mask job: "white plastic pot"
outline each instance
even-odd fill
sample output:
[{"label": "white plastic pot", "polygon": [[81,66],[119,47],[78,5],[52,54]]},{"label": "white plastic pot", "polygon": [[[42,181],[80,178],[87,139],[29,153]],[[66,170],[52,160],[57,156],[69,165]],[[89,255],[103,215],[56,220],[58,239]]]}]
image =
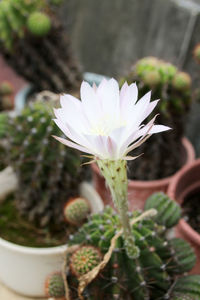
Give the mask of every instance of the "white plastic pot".
[{"label": "white plastic pot", "polygon": [[[57,271],[60,271],[63,263],[63,257],[67,248],[66,245],[48,248],[36,248],[20,246],[0,238],[0,281],[14,291],[23,295],[33,297],[45,297],[44,283],[48,275]],[[84,182],[80,186],[80,194],[89,201],[93,213],[100,212],[103,208],[103,203],[101,199],[94,189],[90,184]]]}]

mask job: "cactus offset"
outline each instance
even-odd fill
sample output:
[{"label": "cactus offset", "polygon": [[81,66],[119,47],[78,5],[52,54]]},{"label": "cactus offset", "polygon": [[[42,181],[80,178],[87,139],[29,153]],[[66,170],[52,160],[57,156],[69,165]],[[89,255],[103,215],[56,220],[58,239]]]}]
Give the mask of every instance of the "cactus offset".
[{"label": "cactus offset", "polygon": [[72,273],[77,277],[79,277],[87,273],[100,263],[102,256],[99,250],[96,248],[92,246],[82,246],[76,250],[72,255],[70,259],[70,268]]},{"label": "cactus offset", "polygon": [[52,297],[56,299],[66,299],[64,298],[65,294],[64,283],[63,281],[62,274],[58,272],[56,273],[54,273],[49,276],[48,277],[45,283],[45,288],[46,296],[48,297]]},{"label": "cactus offset", "polygon": [[77,197],[78,198],[73,198],[69,201],[68,201],[64,207],[64,214],[65,220],[69,223],[74,225],[78,225],[85,220],[88,215],[90,211],[90,207],[88,202],[87,200],[83,198]]},{"label": "cactus offset", "polygon": [[45,14],[40,12],[35,12],[31,14],[30,15],[27,21],[27,27],[28,29],[33,35],[42,37],[48,34],[51,28],[51,21],[49,17]]},{"label": "cactus offset", "polygon": [[21,214],[26,216],[31,221],[33,221],[40,226],[44,226],[48,224],[53,225],[57,225],[64,224],[64,217],[62,213],[64,205],[69,198],[79,195],[79,185],[82,178],[82,174],[80,166],[81,162],[80,154],[70,149],[66,149],[63,145],[56,142],[52,135],[60,135],[58,128],[52,119],[51,109],[46,102],[35,102],[24,109],[21,114],[14,118],[10,118],[8,129],[8,136],[10,147],[9,163],[13,166],[18,176],[19,186],[16,196],[17,206]]},{"label": "cactus offset", "polygon": [[[129,259],[124,249],[124,242],[122,236],[117,239],[114,250],[110,259],[106,266],[92,282],[85,289],[83,295],[86,300],[90,299],[107,300],[123,299],[130,300],[142,300],[147,299],[151,300],[166,299],[171,299],[172,295],[177,298],[180,294],[184,294],[184,290],[179,287],[178,283],[182,278],[177,280],[177,274],[180,275],[190,270],[195,264],[195,256],[194,252],[188,243],[179,239],[168,240],[167,235],[167,231],[175,222],[173,215],[174,211],[179,211],[178,205],[167,197],[162,196],[162,204],[169,209],[159,212],[162,206],[157,205],[158,213],[163,216],[159,221],[159,225],[157,222],[158,216],[154,220],[146,219],[132,225],[132,232],[135,238],[135,243],[140,250],[140,256],[136,259]],[[104,211],[100,214],[93,215],[89,218],[89,222],[84,224],[79,230],[71,239],[68,246],[80,244],[84,246],[88,245],[99,249],[103,255],[107,252],[110,246],[111,240],[114,236],[121,228],[120,220],[118,215],[111,207],[106,207]],[[78,283],[74,279],[74,272],[68,273],[68,280],[74,300],[77,296]],[[135,218],[141,214],[135,211],[129,215],[131,219]],[[189,299],[194,299],[191,291],[188,286],[188,294]],[[176,214],[176,222],[178,222],[180,215]],[[196,290],[196,295],[200,296],[200,292]],[[194,280],[191,279],[191,284],[195,285]],[[73,254],[68,262],[70,265]],[[155,199],[161,196],[154,195]],[[169,202],[174,204],[170,206]],[[162,218],[164,221],[162,225]]]},{"label": "cactus offset", "polygon": [[[55,8],[55,1],[39,0],[2,0],[0,3],[0,50],[6,60],[16,72],[27,80],[33,83],[37,90],[50,90],[56,92],[63,92],[67,90],[74,90],[79,86],[82,78],[79,68],[73,57],[68,38],[63,28],[56,17]],[[58,1],[56,1],[58,6]]]},{"label": "cactus offset", "polygon": [[[143,159],[139,159],[128,163],[129,167],[129,179],[148,180],[152,180],[164,178],[174,174],[181,167],[184,162],[181,159],[180,153],[183,151],[181,142],[184,132],[185,122],[185,118],[190,108],[191,102],[191,79],[188,73],[180,72],[174,65],[153,57],[147,57],[138,61],[133,67],[132,71],[125,77],[121,79],[121,85],[125,80],[129,83],[136,81],[139,89],[139,97],[152,90],[152,98],[157,99],[161,99],[156,107],[156,113],[158,113],[159,123],[169,125],[173,130],[160,135],[154,135],[140,147],[140,153],[144,153]],[[154,164],[150,164],[149,161],[154,161]]]}]

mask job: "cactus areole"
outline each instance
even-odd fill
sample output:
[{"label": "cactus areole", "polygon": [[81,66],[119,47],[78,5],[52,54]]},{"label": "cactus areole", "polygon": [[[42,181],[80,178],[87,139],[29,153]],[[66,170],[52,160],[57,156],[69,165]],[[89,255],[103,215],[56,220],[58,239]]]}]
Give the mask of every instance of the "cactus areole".
[{"label": "cactus areole", "polygon": [[54,121],[63,132],[68,139],[54,137],[59,141],[68,146],[90,154],[92,159],[96,161],[111,191],[114,204],[119,213],[123,230],[124,242],[127,254],[131,258],[139,257],[139,249],[135,244],[135,240],[131,231],[131,227],[128,215],[127,186],[127,180],[126,161],[136,157],[129,157],[128,153],[139,146],[149,138],[152,134],[168,130],[170,128],[162,125],[154,125],[155,117],[149,121],[147,125],[141,123],[146,119],[156,106],[158,101],[150,102],[150,93],[145,94],[138,102],[138,92],[136,84],[129,85],[125,82],[120,91],[117,81],[113,79],[108,80],[104,79],[97,88],[94,84],[93,88],[86,82],[82,83],[80,92],[81,96],[81,101],[70,95],[60,96],[61,108],[54,110],[56,118]]}]

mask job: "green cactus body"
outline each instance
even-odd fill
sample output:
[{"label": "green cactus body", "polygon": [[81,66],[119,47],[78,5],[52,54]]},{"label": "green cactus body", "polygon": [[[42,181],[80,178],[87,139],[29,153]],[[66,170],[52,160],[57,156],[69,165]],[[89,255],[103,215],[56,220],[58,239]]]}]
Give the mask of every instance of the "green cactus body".
[{"label": "green cactus body", "polygon": [[9,119],[8,131],[8,138],[10,146],[8,164],[12,165],[18,177],[19,187],[15,196],[19,212],[31,221],[41,226],[45,226],[49,224],[52,226],[64,225],[63,207],[67,200],[71,197],[79,196],[79,185],[82,178],[82,172],[80,167],[81,161],[80,154],[61,144],[56,142],[52,135],[60,135],[59,129],[52,119],[51,106],[46,102],[34,102],[23,110],[17,117]]},{"label": "green cactus body", "polygon": [[51,28],[51,21],[49,17],[45,14],[40,12],[33,12],[29,17],[27,21],[27,26],[29,31],[33,34],[40,37],[44,36],[48,34]]},{"label": "green cactus body", "polygon": [[92,246],[82,246],[76,250],[71,257],[70,262],[70,268],[72,273],[77,277],[79,277],[87,273],[100,263],[102,256],[99,250],[96,248]]},{"label": "green cactus body", "polygon": [[45,286],[46,296],[48,297],[52,297],[56,299],[66,299],[64,298],[65,294],[64,281],[63,282],[62,274],[58,272],[59,273],[54,273],[49,276],[48,277],[46,281]]},{"label": "green cactus body", "polygon": [[[179,298],[179,294],[184,294],[184,288],[181,290],[181,284],[178,284],[177,278],[177,274],[181,275],[190,270],[195,265],[195,256],[194,252],[188,243],[179,239],[168,240],[167,233],[168,228],[171,228],[175,221],[173,217],[174,212],[179,211],[178,205],[166,196],[162,194],[162,205],[168,208],[163,211],[162,206],[156,205],[159,214],[163,216],[152,219],[146,219],[132,225],[132,233],[135,239],[135,243],[140,251],[139,257],[135,259],[130,259],[127,255],[124,246],[124,241],[122,237],[119,237],[116,243],[115,248],[109,261],[104,269],[94,281],[85,289],[84,296],[86,300],[90,299],[88,295],[98,294],[98,300],[102,299],[107,300],[123,299],[130,300],[145,300],[171,299],[172,295]],[[111,240],[114,236],[121,228],[120,219],[116,212],[111,207],[106,207],[104,211],[100,214],[92,215],[89,220],[70,240],[69,245],[83,244],[85,247],[86,244],[99,249],[103,255],[107,252],[110,246]],[[186,287],[188,299],[193,299],[192,288],[189,292],[189,286],[195,287],[195,295],[200,295],[198,289],[198,284],[191,279],[191,283]],[[138,217],[140,213],[135,211],[128,216],[132,219]],[[70,283],[74,275],[72,271],[68,277]],[[154,195],[155,199],[159,199],[161,194]],[[176,222],[178,222],[180,215],[177,213]],[[76,292],[71,293],[76,297]],[[156,222],[159,218],[159,224]]]},{"label": "green cactus body", "polygon": [[152,209],[150,208],[155,208],[158,212],[157,216],[156,217],[156,222],[159,224],[163,224],[168,228],[172,227],[177,224],[181,216],[181,210],[179,206],[174,202],[165,194],[163,192],[159,192],[152,195],[148,198],[145,204],[145,210]]},{"label": "green cactus body", "polygon": [[[198,275],[190,275],[178,279],[173,289],[174,294],[180,294],[184,295],[185,298],[181,298],[184,299],[199,300],[200,298],[200,276]],[[173,298],[173,300],[174,300],[177,298]]]}]

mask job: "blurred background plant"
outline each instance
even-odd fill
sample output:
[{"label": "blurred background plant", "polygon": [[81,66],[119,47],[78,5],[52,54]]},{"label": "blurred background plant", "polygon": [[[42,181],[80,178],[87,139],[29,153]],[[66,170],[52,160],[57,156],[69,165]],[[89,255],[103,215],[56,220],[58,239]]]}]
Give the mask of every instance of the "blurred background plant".
[{"label": "blurred background plant", "polygon": [[78,64],[73,57],[70,47],[70,43],[69,38],[60,21],[59,17],[57,17],[57,7],[62,4],[62,0],[1,0],[0,5],[0,51],[10,66],[20,75],[33,84],[37,90],[51,90],[55,92],[62,92],[68,90],[73,90],[79,87],[82,76]]},{"label": "blurred background plant", "polygon": [[[79,196],[79,187],[81,182],[87,179],[88,173],[88,169],[82,168],[83,159],[77,151],[72,150],[57,142],[52,136],[61,134],[58,128],[52,119],[52,102],[48,99],[49,104],[43,101],[36,101],[28,106],[17,116],[7,118],[6,129],[7,144],[5,146],[7,153],[3,161],[12,166],[17,175],[18,183],[18,188],[13,197],[7,199],[4,204],[0,206],[0,214],[4,213],[4,217],[1,222],[1,236],[5,238],[8,233],[11,232],[12,238],[16,238],[16,228],[18,232],[19,243],[26,243],[26,239],[33,244],[31,233],[23,235],[19,233],[23,223],[29,223],[28,228],[32,228],[32,233],[37,232],[36,238],[36,242],[40,247],[42,242],[46,243],[61,244],[71,232],[84,220],[84,216],[88,214],[89,208],[81,202],[71,209],[71,214],[75,214],[76,220],[76,225],[66,225],[64,214],[64,207],[71,198]],[[12,232],[13,223],[15,230]],[[74,213],[78,210],[79,214]],[[45,241],[46,236],[48,237]]]},{"label": "blurred background plant", "polygon": [[177,67],[169,63],[154,57],[146,57],[136,62],[136,63],[126,77],[120,78],[121,86],[126,80],[128,83],[137,82],[139,93],[139,98],[141,97],[150,90],[152,91],[152,100],[161,99],[154,112],[160,115],[157,117],[158,123],[164,124],[170,126],[172,130],[161,135],[154,135],[140,147],[140,153],[144,153],[141,159],[138,159],[129,163],[129,178],[141,180],[152,180],[165,178],[175,173],[182,165],[184,163],[182,154],[183,150],[181,141],[183,136],[186,123],[186,117],[191,105],[191,79],[188,73],[179,71]]},{"label": "blurred background plant", "polygon": [[[196,152],[197,157],[200,157],[200,134],[199,130],[200,126],[200,117],[199,119],[200,113],[200,89],[198,84],[197,86],[194,90],[193,94],[194,102],[187,124],[187,135],[193,144]],[[200,43],[198,43],[195,47],[193,51],[193,56],[194,60],[199,67],[200,67]],[[196,76],[198,83],[200,79],[200,73],[198,69],[198,72],[195,72],[195,78]]]}]

